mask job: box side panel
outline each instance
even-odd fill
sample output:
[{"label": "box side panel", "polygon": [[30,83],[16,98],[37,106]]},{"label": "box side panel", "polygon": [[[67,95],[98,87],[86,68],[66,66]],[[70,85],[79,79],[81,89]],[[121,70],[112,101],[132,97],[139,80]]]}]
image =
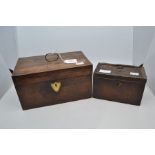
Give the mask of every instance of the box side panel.
[{"label": "box side panel", "polygon": [[112,79],[95,77],[94,75],[94,77],[93,84],[94,82],[93,89],[93,96],[96,98],[103,99],[120,102],[125,103],[127,103],[135,105],[140,105],[140,104],[142,97],[145,85],[145,82],[143,81],[127,81]]},{"label": "box side panel", "polygon": [[[90,98],[92,94],[92,76],[90,75],[88,76],[82,76],[73,78],[63,79],[51,80],[39,82],[32,83],[20,85],[16,85],[16,89],[23,109],[27,109],[34,108],[62,103],[66,102],[73,101],[81,99]],[[61,83],[60,90],[57,92],[54,91],[52,87],[52,83],[53,85],[55,81],[56,82],[59,84]]]}]

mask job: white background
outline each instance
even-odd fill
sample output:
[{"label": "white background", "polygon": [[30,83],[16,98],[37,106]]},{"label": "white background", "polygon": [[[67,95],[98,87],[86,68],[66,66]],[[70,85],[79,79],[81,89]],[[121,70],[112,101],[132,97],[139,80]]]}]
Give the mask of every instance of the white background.
[{"label": "white background", "polygon": [[[1,25],[63,25],[108,25],[146,25],[155,25],[154,16],[155,13],[154,8],[154,0],[117,0],[104,0],[86,1],[80,0],[76,1],[68,0],[47,0],[41,1],[29,0],[25,1],[17,0],[12,1],[6,0],[1,2],[0,9],[0,21]],[[92,130],[28,130],[8,130],[2,131],[1,129],[0,136],[0,144],[1,148],[0,150],[1,154],[44,154],[91,154],[105,154],[109,155],[116,154],[122,155],[127,154],[147,154],[154,155],[154,144],[155,134],[154,130]]]},{"label": "white background", "polygon": [[[154,112],[155,108],[154,101],[155,97],[152,93],[148,86],[154,91],[155,84],[154,81],[155,76],[152,71],[152,67],[154,64],[154,48],[155,39],[154,37],[155,27],[134,27],[128,26],[130,27],[9,27],[9,31],[12,31],[15,39],[9,42],[5,40],[1,47],[4,46],[2,55],[8,66],[15,64],[17,57],[21,57],[44,54],[55,51],[62,52],[78,50],[82,50],[94,65],[95,69],[97,62],[103,62],[125,64],[132,64],[139,65],[143,62],[146,67],[146,70],[148,74],[148,85],[145,90],[141,106],[139,107],[113,102],[102,100],[93,99],[93,98],[57,105],[39,108],[26,111],[22,111],[14,86],[12,85],[11,89],[5,95],[1,100],[0,109],[0,113],[2,117],[0,117],[0,127],[3,128],[155,128],[155,122],[154,124],[155,114]],[[7,26],[1,36],[1,40],[8,37]],[[5,42],[16,46],[6,46]],[[5,81],[8,79],[4,78],[2,79]],[[11,53],[11,49],[13,49]],[[7,90],[3,89],[0,90]]]},{"label": "white background", "polygon": [[132,64],[132,53],[133,39],[132,35],[133,35],[132,31],[133,31],[132,27],[89,27],[84,27],[17,27],[17,37],[19,56],[24,56],[37,55],[43,53],[55,51],[67,51],[82,50],[87,56],[91,61],[95,62],[104,61],[118,63],[123,63]]}]

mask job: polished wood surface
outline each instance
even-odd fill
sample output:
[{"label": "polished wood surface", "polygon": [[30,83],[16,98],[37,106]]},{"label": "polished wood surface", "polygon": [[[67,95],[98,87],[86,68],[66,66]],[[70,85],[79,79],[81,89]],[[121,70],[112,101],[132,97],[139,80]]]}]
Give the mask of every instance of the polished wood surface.
[{"label": "polished wood surface", "polygon": [[[140,105],[143,94],[144,89],[147,78],[145,72],[144,67],[140,67],[124,65],[116,65],[103,63],[99,63],[96,68],[95,73],[94,71],[93,88],[93,96],[96,98],[109,100],[114,101],[131,104],[136,105]],[[111,73],[109,74],[99,72],[100,69],[111,70]],[[133,72],[138,72],[140,76],[136,76],[130,75],[131,70]]]},{"label": "polished wood surface", "polygon": [[[16,85],[17,92],[23,109],[27,109],[34,108],[62,103],[73,101],[81,99],[90,98],[92,93],[92,80],[91,76],[82,76],[80,77],[64,79],[58,79],[54,81],[48,81],[35,83],[28,85],[18,86]],[[51,87],[51,83],[56,81],[59,82],[61,82],[61,86],[62,85],[59,92],[58,93],[54,92],[52,88]]]},{"label": "polished wood surface", "polygon": [[[143,66],[137,66],[127,65],[115,64],[103,63],[99,63],[96,68],[95,71],[96,76],[100,77],[104,77],[106,78],[111,77],[109,78],[114,77],[116,79],[130,80],[137,81],[141,80],[145,80],[147,79],[145,71]],[[110,70],[112,72],[109,74],[104,74],[100,72],[99,73],[100,69]],[[130,75],[130,71],[131,72],[139,73],[139,76]]]},{"label": "polished wood surface", "polygon": [[[82,65],[68,64],[63,63],[59,58],[57,61],[51,62],[46,61],[44,56],[39,56],[24,58],[20,58],[18,61],[12,76],[17,93],[23,109],[25,110],[27,109],[40,107],[45,106],[72,101],[88,98],[92,96],[92,65],[82,52],[71,52],[67,53],[62,54],[63,59],[77,59],[84,62]],[[61,87],[59,91],[55,92],[50,85],[55,82],[61,83]]]},{"label": "polished wood surface", "polygon": [[75,68],[79,68],[77,67],[92,65],[91,63],[81,51],[77,51],[73,52],[61,53],[60,54],[62,58],[63,59],[76,59],[80,62],[83,61],[84,63],[83,65],[69,64],[65,64],[59,57],[57,61],[54,61],[50,62],[46,61],[45,56],[45,55],[36,56],[20,58],[18,60],[13,73],[13,76],[17,76],[33,74],[45,72],[52,71],[60,70],[64,69]]}]

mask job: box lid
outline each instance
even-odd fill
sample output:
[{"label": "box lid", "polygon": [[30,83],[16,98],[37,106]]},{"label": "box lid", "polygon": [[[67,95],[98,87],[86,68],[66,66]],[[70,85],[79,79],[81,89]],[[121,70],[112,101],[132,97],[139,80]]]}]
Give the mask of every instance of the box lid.
[{"label": "box lid", "polygon": [[142,66],[134,66],[128,65],[116,64],[102,63],[98,63],[97,68],[96,66],[95,72],[94,72],[96,76],[100,77],[111,78],[119,79],[134,80],[136,81],[141,80],[145,80],[146,82],[147,78],[144,67]]},{"label": "box lid", "polygon": [[[54,71],[68,69],[72,68],[76,68],[88,66],[92,66],[91,62],[87,59],[85,55],[80,51],[74,51],[76,52],[59,53],[58,59],[54,61],[47,61],[47,58],[45,55],[36,56],[28,57],[19,58],[15,67],[14,71],[12,75],[14,77],[26,75],[29,75],[34,74]],[[68,62],[69,59],[76,59],[77,61],[77,63],[72,63]],[[64,63],[64,60],[67,60],[67,62],[68,63]],[[48,59],[52,59],[50,58],[54,56],[51,56]]]}]

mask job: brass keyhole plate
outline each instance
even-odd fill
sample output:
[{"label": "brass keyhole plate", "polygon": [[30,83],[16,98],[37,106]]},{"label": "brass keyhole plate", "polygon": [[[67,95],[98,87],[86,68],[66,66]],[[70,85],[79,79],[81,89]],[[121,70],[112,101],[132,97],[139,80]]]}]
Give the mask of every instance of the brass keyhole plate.
[{"label": "brass keyhole plate", "polygon": [[61,82],[53,82],[55,83],[51,83],[51,87],[54,92],[58,93],[60,90],[61,86]]}]

